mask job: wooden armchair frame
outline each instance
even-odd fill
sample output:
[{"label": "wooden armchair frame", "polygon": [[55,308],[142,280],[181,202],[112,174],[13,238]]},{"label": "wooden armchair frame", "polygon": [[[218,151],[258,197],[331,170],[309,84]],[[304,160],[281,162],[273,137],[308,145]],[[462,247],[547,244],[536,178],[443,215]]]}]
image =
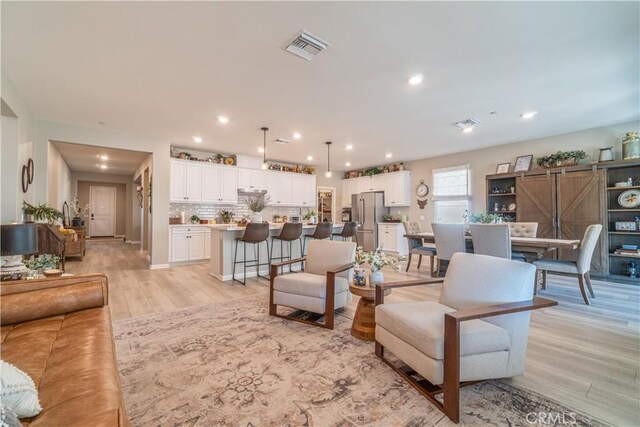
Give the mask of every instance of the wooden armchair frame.
[{"label": "wooden armchair frame", "polygon": [[[380,358],[455,423],[459,423],[459,410],[460,406],[459,397],[460,387],[477,383],[478,381],[460,383],[460,326],[461,322],[475,319],[479,319],[520,312],[546,308],[558,305],[556,301],[538,297],[534,297],[532,300],[473,308],[444,314],[444,344],[445,348],[443,364],[444,372],[444,380],[442,385],[431,384],[427,379],[417,380],[412,376],[417,374],[414,370],[407,366],[396,367],[384,357],[384,347],[376,340],[375,347],[375,353]],[[384,303],[384,295],[386,290],[396,288],[430,284],[443,282],[445,279],[428,279],[426,280],[407,281],[384,284],[377,284],[376,289],[376,306]],[[435,396],[443,393],[443,402],[438,401]]]},{"label": "wooden armchair frame", "polygon": [[323,327],[329,329],[334,329],[335,305],[335,282],[336,274],[346,271],[354,267],[354,263],[347,264],[332,270],[327,271],[326,276],[326,282],[325,317],[324,324],[309,320],[297,318],[293,316],[277,314],[277,304],[274,304],[274,283],[275,279],[278,275],[279,268],[287,265],[305,262],[306,256],[301,258],[293,259],[271,264],[270,271],[269,315],[299,322],[319,327]]}]

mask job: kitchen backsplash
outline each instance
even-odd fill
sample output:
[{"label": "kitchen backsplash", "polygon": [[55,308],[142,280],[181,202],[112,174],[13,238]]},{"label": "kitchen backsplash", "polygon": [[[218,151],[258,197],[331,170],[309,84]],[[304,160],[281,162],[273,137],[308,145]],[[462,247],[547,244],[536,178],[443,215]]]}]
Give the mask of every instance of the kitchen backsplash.
[{"label": "kitchen backsplash", "polygon": [[[220,222],[219,214],[221,210],[230,210],[234,212],[234,220],[238,220],[244,217],[248,220],[251,218],[251,212],[246,204],[242,203],[235,205],[221,205],[199,204],[187,204],[171,203],[169,209],[169,217],[180,217],[180,211],[184,210],[186,221],[189,222],[190,217],[195,214],[202,219],[214,219]],[[275,214],[282,215],[303,217],[307,213],[307,208],[287,207],[267,207],[263,212],[263,220],[268,221],[272,221]]]}]

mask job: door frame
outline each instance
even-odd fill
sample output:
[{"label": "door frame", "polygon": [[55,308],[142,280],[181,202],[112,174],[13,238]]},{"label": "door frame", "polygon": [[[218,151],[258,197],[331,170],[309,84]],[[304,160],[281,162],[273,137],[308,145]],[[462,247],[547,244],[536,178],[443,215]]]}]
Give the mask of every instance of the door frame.
[{"label": "door frame", "polygon": [[[113,210],[112,218],[112,222],[113,236],[117,235],[116,234],[116,216],[117,208],[116,204],[117,202],[116,191],[117,191],[116,187],[106,186],[101,186],[89,185],[89,203],[90,209],[89,214],[92,215],[93,203],[92,196],[93,188],[104,188],[110,190],[111,194]],[[89,217],[88,237],[92,237],[92,221],[91,217]]]},{"label": "door frame", "polygon": [[331,208],[332,214],[332,222],[342,222],[341,213],[339,219],[336,210],[336,198],[337,194],[336,187],[316,186],[314,194],[316,204],[316,208],[319,213],[320,207],[318,204],[318,193],[321,191],[327,191],[332,193],[332,204]]}]

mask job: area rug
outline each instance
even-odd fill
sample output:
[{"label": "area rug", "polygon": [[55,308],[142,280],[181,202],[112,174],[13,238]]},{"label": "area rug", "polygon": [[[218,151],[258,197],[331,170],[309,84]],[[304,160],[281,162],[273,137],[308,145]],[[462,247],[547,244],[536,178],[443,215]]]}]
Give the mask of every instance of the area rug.
[{"label": "area rug", "polygon": [[[177,426],[446,426],[454,424],[374,355],[372,343],[359,340],[350,335],[351,319],[336,315],[336,329],[331,331],[269,316],[265,298],[251,298],[235,302],[194,307],[179,311],[114,322],[116,346],[127,412],[134,426],[172,425]],[[562,425],[564,420],[574,426],[597,426],[605,424],[535,393],[514,387],[502,381],[489,381],[462,389],[461,425],[502,425],[507,426]],[[558,421],[551,423],[539,423],[541,417]]]}]

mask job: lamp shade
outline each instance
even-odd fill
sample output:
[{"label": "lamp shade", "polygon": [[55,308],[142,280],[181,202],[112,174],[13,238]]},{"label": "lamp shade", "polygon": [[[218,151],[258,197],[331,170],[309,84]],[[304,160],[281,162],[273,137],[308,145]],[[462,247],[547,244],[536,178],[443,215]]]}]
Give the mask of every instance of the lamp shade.
[{"label": "lamp shade", "polygon": [[38,252],[37,229],[37,224],[9,224],[7,225],[1,225],[0,234],[0,254],[3,256],[18,255],[33,254]]}]

